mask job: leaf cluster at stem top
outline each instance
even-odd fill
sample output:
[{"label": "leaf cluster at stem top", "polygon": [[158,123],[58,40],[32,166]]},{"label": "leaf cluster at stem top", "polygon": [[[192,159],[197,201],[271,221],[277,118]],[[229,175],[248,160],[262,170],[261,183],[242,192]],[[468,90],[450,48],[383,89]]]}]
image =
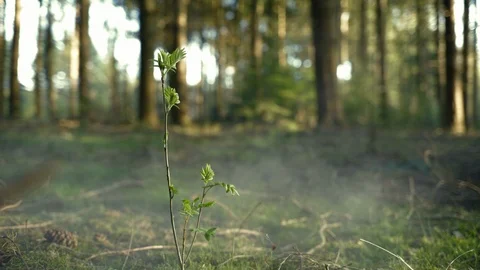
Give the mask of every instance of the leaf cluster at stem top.
[{"label": "leaf cluster at stem top", "polygon": [[202,180],[204,183],[206,185],[212,181],[213,181],[215,174],[210,164],[206,164],[205,167],[202,168],[201,173]]},{"label": "leaf cluster at stem top", "polygon": [[162,73],[162,76],[169,72],[169,71],[173,71],[175,72],[177,67],[176,66],[178,62],[179,62],[186,57],[186,52],[184,48],[180,49],[181,48],[177,48],[176,50],[171,53],[168,52],[162,49],[157,53],[157,59],[153,61],[157,62],[156,63],[156,66],[159,67]]}]

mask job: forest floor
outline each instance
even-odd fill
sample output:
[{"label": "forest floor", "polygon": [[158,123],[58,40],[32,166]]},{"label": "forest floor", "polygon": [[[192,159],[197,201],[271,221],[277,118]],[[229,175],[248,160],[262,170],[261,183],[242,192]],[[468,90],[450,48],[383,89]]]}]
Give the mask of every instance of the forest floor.
[{"label": "forest floor", "polygon": [[[307,133],[288,133],[272,130],[256,131],[231,128],[224,131],[211,127],[204,130],[176,130],[170,134],[172,178],[179,192],[175,199],[178,207],[181,198],[190,198],[201,192],[200,168],[207,163],[212,164],[217,180],[234,184],[241,195],[232,197],[219,190],[208,196],[218,203],[203,212],[204,227],[217,227],[217,235],[207,244],[203,237],[197,238],[200,245],[193,250],[189,269],[409,269],[398,258],[360,239],[372,242],[403,258],[414,269],[480,269],[480,136],[456,137],[434,133],[388,131],[378,133],[375,153],[366,153],[368,139],[364,129],[329,130]],[[134,131],[104,128],[83,132],[67,128],[47,128],[15,126],[0,132],[0,179],[9,183],[45,159],[62,159],[61,167],[51,183],[35,191],[16,207],[0,212],[0,234],[4,242],[0,247],[0,269],[160,269],[175,269],[176,259],[173,250],[170,229],[161,131]],[[79,246],[71,248],[45,242],[44,232],[54,228],[75,232]],[[10,238],[22,253],[12,258],[8,252]],[[181,225],[181,216],[177,214],[177,225]],[[134,250],[142,247],[150,247],[145,250]],[[425,153],[431,154],[426,162]]]}]

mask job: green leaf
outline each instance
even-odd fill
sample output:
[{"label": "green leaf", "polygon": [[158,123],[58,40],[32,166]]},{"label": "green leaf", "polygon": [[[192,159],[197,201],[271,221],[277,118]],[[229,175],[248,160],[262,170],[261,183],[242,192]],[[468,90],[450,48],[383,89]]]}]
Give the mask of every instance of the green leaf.
[{"label": "green leaf", "polygon": [[187,216],[192,216],[193,214],[193,209],[191,208],[191,204],[189,200],[185,199],[183,200],[182,201],[182,207],[181,214]]},{"label": "green leaf", "polygon": [[169,57],[169,56],[168,52],[164,51],[165,50],[161,50],[157,53],[157,57],[156,61],[158,66],[162,72],[162,74],[164,70],[168,68],[167,67],[166,62]]},{"label": "green leaf", "polygon": [[175,89],[169,86],[168,86],[164,89],[164,93],[165,99],[167,105],[168,111],[170,111],[172,107],[177,105],[180,104],[180,99],[178,94]]},{"label": "green leaf", "polygon": [[211,237],[211,235],[206,233],[205,232],[204,236],[207,241],[210,241]]},{"label": "green leaf", "polygon": [[231,195],[235,195],[239,196],[239,195],[238,191],[237,191],[235,186],[232,184],[230,184],[229,187],[229,192]]},{"label": "green leaf", "polygon": [[215,234],[216,228],[211,228],[209,229],[204,232],[204,236],[207,241],[210,241],[211,237],[213,237]]},{"label": "green leaf", "polygon": [[183,209],[189,208],[191,205],[190,201],[187,199],[183,199],[182,201]]},{"label": "green leaf", "polygon": [[165,74],[170,71],[176,71],[176,67],[177,63],[186,57],[186,53],[185,49],[181,49],[177,48],[174,52],[170,53],[162,49],[157,53],[157,57],[156,61],[158,66],[162,72],[162,74]]},{"label": "green leaf", "polygon": [[225,188],[226,193],[230,193],[232,195],[239,195],[239,194],[234,185],[225,183],[221,182],[223,183],[219,183],[221,186]]},{"label": "green leaf", "polygon": [[192,204],[192,208],[194,208],[196,210],[200,210],[200,206],[199,201],[200,203],[200,199],[201,198],[197,197],[193,200]]},{"label": "green leaf", "polygon": [[213,206],[215,203],[215,201],[208,201],[210,202],[203,203],[198,206],[201,208],[207,208]]},{"label": "green leaf", "polygon": [[183,200],[182,201],[182,207],[181,214],[183,215],[190,216],[190,217],[198,214],[199,213],[196,208],[193,204],[194,203],[189,201],[191,200],[185,199]]},{"label": "green leaf", "polygon": [[213,181],[215,175],[213,170],[210,165],[210,164],[207,163],[202,169],[201,172],[202,182],[203,180],[204,184],[208,184],[209,182]]},{"label": "green leaf", "polygon": [[170,62],[171,60],[170,67],[171,65],[171,70],[175,71],[177,63],[186,57],[186,52],[184,48],[180,49],[181,48],[177,48],[170,56]]}]

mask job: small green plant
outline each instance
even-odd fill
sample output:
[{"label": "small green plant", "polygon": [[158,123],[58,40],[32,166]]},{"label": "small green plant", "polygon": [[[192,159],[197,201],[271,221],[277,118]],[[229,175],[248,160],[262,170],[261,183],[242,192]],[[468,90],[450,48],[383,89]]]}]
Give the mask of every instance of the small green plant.
[{"label": "small green plant", "polygon": [[[167,85],[165,80],[169,72],[175,72],[177,64],[186,57],[186,53],[184,49],[177,49],[171,53],[161,50],[157,55],[157,59],[155,59],[155,67],[159,68],[161,72],[161,87],[163,96],[164,112],[164,134],[163,143],[165,162],[167,183],[169,198],[169,209],[172,232],[175,245],[178,262],[181,269],[185,269],[188,260],[198,233],[202,233],[208,242],[214,236],[216,228],[201,228],[200,225],[202,210],[214,205],[215,201],[206,201],[206,195],[213,187],[223,187],[228,194],[235,195],[239,195],[234,185],[214,181],[215,173],[208,163],[201,169],[201,179],[203,182],[201,197],[197,197],[193,200],[185,199],[182,200],[182,207],[181,214],[183,218],[182,240],[181,245],[178,240],[173,209],[173,199],[178,192],[171,180],[171,174],[169,162],[168,141],[169,141],[168,126],[168,116],[172,108],[180,104],[180,99],[178,94],[175,89]],[[189,230],[188,228],[190,220],[196,218],[195,224],[193,228]],[[187,244],[187,231],[193,232],[188,245]]]}]

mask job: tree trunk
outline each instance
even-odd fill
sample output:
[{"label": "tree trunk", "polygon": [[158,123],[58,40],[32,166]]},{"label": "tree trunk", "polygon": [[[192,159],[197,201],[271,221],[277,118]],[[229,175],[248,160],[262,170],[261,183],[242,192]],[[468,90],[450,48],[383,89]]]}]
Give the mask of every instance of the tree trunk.
[{"label": "tree trunk", "polygon": [[153,63],[150,61],[153,57],[155,48],[155,41],[154,37],[156,32],[155,25],[155,19],[153,13],[156,7],[154,1],[146,0],[139,0],[140,20],[140,31],[141,53],[140,79],[139,86],[139,102],[138,106],[139,114],[139,119],[142,124],[148,127],[156,127],[159,123],[157,111],[157,100],[155,84],[152,67]]},{"label": "tree trunk", "polygon": [[454,121],[455,106],[454,102],[455,80],[456,72],[455,63],[456,53],[455,42],[453,6],[453,0],[443,0],[444,5],[445,27],[444,40],[445,38],[445,77],[446,77],[444,101],[443,121],[442,121],[444,129],[450,129],[453,127]]},{"label": "tree trunk", "polygon": [[[77,117],[78,85],[78,69],[79,63],[78,65],[79,59],[79,29],[78,24],[76,24],[74,32],[68,43],[68,48],[69,48],[68,52],[69,66],[69,82],[70,90],[68,93],[68,114],[70,119],[74,119]],[[78,19],[78,13],[77,16]]]},{"label": "tree trunk", "polygon": [[428,86],[429,81],[428,80],[429,67],[428,66],[428,41],[425,37],[425,29],[428,29],[427,22],[427,16],[426,5],[425,0],[416,0],[417,25],[416,26],[416,48],[417,71],[416,75],[417,82],[416,93],[413,93],[417,100],[417,106],[416,111],[413,112],[412,116],[416,117],[419,109],[423,109],[424,114],[426,111],[433,122],[434,116],[432,112],[432,103],[428,97],[431,96],[435,96],[435,92],[432,92]]},{"label": "tree trunk", "polygon": [[5,29],[4,25],[5,21],[6,10],[5,9],[6,5],[6,1],[4,0],[0,0],[0,120],[4,118],[5,116],[5,111],[4,102],[5,104],[4,85],[5,63]]},{"label": "tree trunk", "polygon": [[385,125],[388,124],[388,97],[386,81],[386,49],[385,30],[386,26],[385,13],[387,6],[387,0],[376,0],[376,19],[377,49],[379,54],[378,63],[378,68],[380,96],[379,97],[380,110],[379,115],[381,123]]},{"label": "tree trunk", "polygon": [[[472,82],[473,86],[472,95],[472,127],[477,128],[479,119],[478,112],[478,75],[478,54],[477,52],[478,48],[477,44],[478,40],[477,35],[478,24],[478,20],[474,20],[473,44],[473,51],[472,55],[473,61],[473,65],[472,70],[473,68]],[[474,5],[476,9],[475,14],[477,19],[479,13],[477,4],[477,0],[473,0]]]},{"label": "tree trunk", "polygon": [[[343,22],[341,16],[344,10],[348,10],[348,5],[347,0],[336,0],[335,3],[334,15],[335,15],[333,32],[335,33],[334,41],[337,47],[337,55],[338,59],[334,64],[335,71],[334,76],[335,81],[337,82],[338,78],[336,73],[338,65],[349,59],[348,42],[348,21]],[[328,103],[329,110],[331,111],[332,121],[334,125],[340,125],[343,121],[343,107],[340,99],[339,94],[341,90],[341,84],[337,84],[334,91],[332,88],[331,91],[328,95],[330,96]]]},{"label": "tree trunk", "polygon": [[339,65],[349,60],[349,42],[348,38],[349,32],[348,34],[349,28],[349,19],[346,17],[342,17],[343,12],[349,10],[348,4],[348,0],[341,0],[337,2],[335,14],[337,15],[336,23],[339,24],[335,27],[340,30],[337,31],[340,48],[339,53]]},{"label": "tree trunk", "polygon": [[426,29],[425,14],[425,9],[424,11],[425,6],[422,0],[416,0],[416,11],[417,19],[416,32],[417,50],[416,54],[417,60],[417,91],[416,95],[424,96],[426,89],[425,71],[427,70],[426,64],[426,41],[424,37],[424,29]]},{"label": "tree trunk", "polygon": [[253,72],[253,83],[252,87],[254,87],[257,94],[257,103],[262,100],[263,96],[263,90],[260,83],[261,79],[261,72],[263,51],[262,50],[263,44],[263,40],[261,34],[259,30],[259,21],[263,13],[264,9],[263,0],[252,0],[250,4],[250,44],[250,52],[251,56],[250,61],[250,71]]},{"label": "tree trunk", "polygon": [[[34,94],[35,114],[35,118],[40,119],[42,114],[42,102],[41,93],[42,83],[43,59],[43,53],[41,49],[41,44],[43,43],[42,26],[42,22],[43,22],[41,13],[39,15],[37,37],[37,54],[35,60],[35,65],[34,88]],[[41,9],[43,0],[39,0],[40,7]]]},{"label": "tree trunk", "polygon": [[441,118],[443,119],[444,112],[443,112],[445,108],[443,108],[444,102],[444,90],[443,92],[445,74],[444,69],[443,55],[442,51],[443,47],[441,45],[440,25],[441,7],[441,0],[435,0],[435,21],[436,28],[434,32],[436,61],[435,70],[434,72],[437,104]]},{"label": "tree trunk", "polygon": [[[240,24],[244,17],[244,9],[242,8],[246,2],[238,1],[235,8],[234,13],[234,17],[232,21],[231,19],[230,29],[231,27],[232,37],[228,39],[230,42],[228,47],[233,48],[232,57],[234,65],[236,67],[242,57],[243,53],[245,50],[245,42],[242,42],[242,33],[241,29]],[[235,74],[237,78],[241,77],[245,74]]]},{"label": "tree trunk", "polygon": [[[195,94],[196,98],[195,100],[197,113],[197,119],[203,122],[207,120],[208,120],[208,105],[207,101],[209,101],[207,94],[208,84],[204,81],[206,81],[206,77],[203,73],[200,78],[200,81],[198,85],[195,90]],[[200,35],[200,47],[202,50],[205,49],[207,42],[205,35],[203,33],[201,34]],[[204,63],[203,60],[200,64],[200,70],[204,70]]]},{"label": "tree trunk", "polygon": [[214,0],[214,4],[213,9],[216,14],[215,20],[217,35],[216,43],[217,61],[218,70],[215,106],[215,118],[218,120],[223,120],[225,117],[225,104],[223,84],[224,80],[225,60],[225,49],[226,51],[225,40],[223,29],[225,20],[224,19],[225,14],[222,5],[222,0]]},{"label": "tree trunk", "polygon": [[367,8],[368,0],[361,0],[359,1],[360,5],[360,20],[359,24],[360,24],[359,34],[358,53],[358,57],[360,61],[358,65],[362,70],[365,66],[366,66],[368,57],[367,44],[368,31],[367,26]]},{"label": "tree trunk", "polygon": [[335,20],[339,17],[335,14],[337,9],[335,0],[321,1],[311,0],[311,13],[313,37],[314,55],[316,84],[317,100],[317,118],[318,124],[322,125],[327,123],[331,123],[335,124],[339,121],[337,108],[337,81],[336,70],[339,58],[338,53],[339,48],[338,33],[341,30],[337,28],[339,24]]},{"label": "tree trunk", "polygon": [[77,8],[76,13],[75,25],[75,29],[69,43],[70,48],[69,55],[69,64],[70,68],[69,73],[69,83],[70,87],[68,103],[69,115],[70,119],[75,119],[77,116],[77,101],[79,100],[78,93],[79,66],[79,53],[80,21],[80,17],[79,8]]},{"label": "tree trunk", "polygon": [[48,114],[51,121],[54,121],[56,118],[56,98],[55,87],[53,82],[54,70],[53,71],[54,63],[54,44],[52,27],[53,23],[53,15],[51,9],[51,4],[52,0],[48,0],[47,17],[47,25],[45,41],[45,73],[47,85]]},{"label": "tree trunk", "polygon": [[121,109],[120,110],[121,105],[119,89],[119,73],[117,67],[117,63],[114,52],[115,50],[115,45],[117,38],[118,34],[116,29],[112,29],[110,35],[109,45],[110,57],[110,81],[110,93],[111,113],[111,117],[113,121],[118,121]]},{"label": "tree trunk", "polygon": [[79,92],[79,116],[82,127],[83,126],[87,125],[90,119],[90,112],[89,75],[87,67],[90,60],[90,41],[88,33],[89,26],[88,21],[89,15],[89,8],[90,0],[79,0],[79,12],[80,16],[79,39],[79,86],[78,88]]},{"label": "tree trunk", "polygon": [[[172,110],[172,119],[173,123],[183,125],[181,126],[188,125],[191,121],[189,114],[189,105],[188,87],[186,81],[186,65],[185,61],[180,61],[177,66],[177,71],[171,75],[171,86],[174,87],[179,95],[181,103],[179,104],[178,108],[174,107]],[[188,8],[189,0],[174,0],[173,6],[174,8],[173,35],[174,39],[171,50],[178,48],[185,48],[187,44],[187,30]]]},{"label": "tree trunk", "polygon": [[229,100],[228,116],[229,120],[236,121],[239,115],[235,112],[242,100],[240,91],[238,91],[237,82],[243,82],[247,75],[244,67],[239,65],[241,59],[245,59],[242,56],[246,50],[244,49],[249,47],[248,43],[242,41],[243,36],[240,22],[245,18],[244,14],[244,10],[242,7],[246,5],[245,1],[237,1],[233,10],[233,18],[227,21],[229,29],[229,34],[226,40],[227,44],[226,49],[228,53],[229,65],[235,66],[235,73],[232,79],[233,87],[229,89],[230,93]]},{"label": "tree trunk", "polygon": [[133,97],[131,84],[129,80],[128,75],[126,68],[121,70],[121,83],[123,90],[122,104],[123,112],[123,119],[126,123],[130,123],[134,122],[135,118],[136,118],[132,104],[132,99]]},{"label": "tree trunk", "polygon": [[470,33],[469,26],[469,12],[470,0],[464,0],[463,28],[463,39],[462,62],[462,89],[463,111],[463,125],[467,131],[469,127],[468,100],[469,85],[468,83],[469,65],[469,31]]},{"label": "tree trunk", "polygon": [[286,67],[287,63],[285,48],[285,44],[287,29],[287,13],[286,0],[275,0],[276,5],[277,21],[277,35],[278,53],[277,51],[278,57],[278,65],[281,67]]},{"label": "tree trunk", "polygon": [[11,119],[19,119],[21,115],[20,85],[18,79],[18,69],[19,49],[20,23],[21,0],[15,0],[15,6],[14,27],[13,38],[11,46],[11,63],[10,70],[11,68],[10,77],[10,85],[9,108],[9,114]]}]

